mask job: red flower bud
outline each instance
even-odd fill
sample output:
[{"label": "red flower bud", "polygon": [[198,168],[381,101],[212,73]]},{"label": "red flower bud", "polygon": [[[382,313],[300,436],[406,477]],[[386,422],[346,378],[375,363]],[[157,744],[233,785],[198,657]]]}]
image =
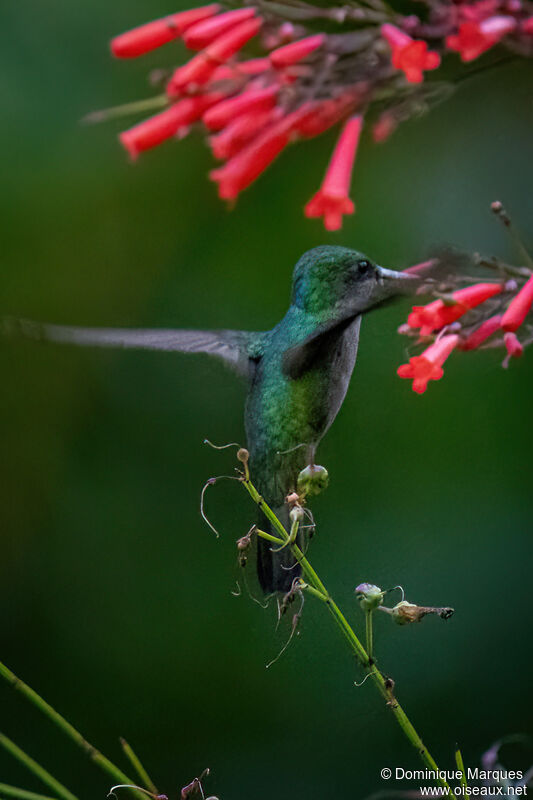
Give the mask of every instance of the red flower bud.
[{"label": "red flower bud", "polygon": [[218,135],[211,137],[210,142],[213,154],[217,159],[228,159],[237,154],[243,147],[249,141],[270,122],[274,121],[273,118],[278,112],[282,113],[280,108],[261,112],[252,112],[240,115],[226,126]]},{"label": "red flower bud", "polygon": [[184,99],[161,112],[139,123],[133,127],[123,132],[119,136],[120,140],[132,159],[136,159],[139,153],[154,147],[177,134],[179,130],[189,125],[200,118],[208,106],[219,101],[221,94],[209,94]]},{"label": "red flower bud", "polygon": [[502,318],[501,326],[504,331],[514,332],[522,325],[533,304],[533,275],[512,300]]},{"label": "red flower bud", "polygon": [[353,112],[359,105],[367,90],[367,84],[363,84],[359,92],[352,90],[344,93],[336,98],[306,103],[300,107],[302,114],[301,118],[297,125],[297,133],[304,137],[312,138],[321,134],[346,117],[348,113]]},{"label": "red flower bud", "polygon": [[220,130],[241,114],[254,111],[255,112],[269,110],[275,106],[276,102],[276,97],[278,90],[278,86],[273,86],[263,89],[251,89],[233,97],[223,100],[215,106],[211,107],[203,116],[203,121],[206,127],[210,130]]},{"label": "red flower bud", "polygon": [[[514,332],[508,332],[504,334],[504,343],[509,357],[513,357],[516,358],[522,356],[523,352],[523,347],[519,340]],[[503,366],[508,366],[505,362]]]},{"label": "red flower bud", "polygon": [[402,378],[413,379],[413,391],[420,394],[426,392],[428,380],[438,380],[442,378],[443,374],[442,365],[460,341],[458,335],[447,335],[440,338],[420,355],[410,358],[409,364],[404,364],[399,367],[397,371],[398,376]]},{"label": "red flower bud", "polygon": [[223,166],[211,172],[209,177],[219,185],[219,195],[222,199],[233,200],[237,198],[238,194],[256,180],[259,176],[275,159],[290,141],[291,128],[287,117],[270,125]]},{"label": "red flower bud", "polygon": [[170,96],[175,96],[181,92],[190,85],[196,86],[205,84],[212,76],[217,67],[225,62],[234,55],[252,38],[257,34],[263,22],[258,18],[252,18],[235,26],[218,37],[206,48],[184,65],[175,71],[167,87],[167,91]]},{"label": "red flower bud", "polygon": [[409,274],[416,275],[422,277],[431,276],[434,269],[438,264],[440,260],[433,258],[426,261],[416,264],[404,269],[403,272]]},{"label": "red flower bud", "polygon": [[372,135],[374,142],[381,143],[387,140],[397,128],[398,124],[397,118],[390,112],[387,111],[382,114],[374,124],[372,128]]},{"label": "red flower bud", "polygon": [[201,21],[188,28],[183,37],[184,42],[188,48],[195,50],[200,50],[204,48],[212,42],[223,33],[255,15],[255,8],[251,7],[244,7],[246,8],[235,9]]},{"label": "red flower bud", "polygon": [[285,45],[276,49],[271,52],[269,57],[271,62],[274,67],[279,68],[290,66],[304,59],[322,45],[326,38],[324,34],[317,34],[312,36],[306,37],[290,44]]},{"label": "red flower bud", "polygon": [[151,51],[179,37],[191,26],[198,22],[216,14],[221,9],[217,3],[184,11],[148,23],[133,29],[112,39],[111,44],[111,51],[117,58],[131,58],[139,56]]},{"label": "red flower bud", "polygon": [[354,214],[355,207],[348,195],[350,187],[353,167],[363,123],[363,116],[357,115],[348,120],[338,140],[320,190],[310,200],[305,207],[305,215],[312,218],[319,217],[324,217],[324,225],[326,229],[331,231],[338,230],[342,227],[342,214]]},{"label": "red flower bud", "polygon": [[464,341],[459,344],[459,348],[466,351],[469,350],[476,349],[480,346],[492,335],[499,330],[502,318],[502,315],[496,315],[486,320],[469,335]]}]

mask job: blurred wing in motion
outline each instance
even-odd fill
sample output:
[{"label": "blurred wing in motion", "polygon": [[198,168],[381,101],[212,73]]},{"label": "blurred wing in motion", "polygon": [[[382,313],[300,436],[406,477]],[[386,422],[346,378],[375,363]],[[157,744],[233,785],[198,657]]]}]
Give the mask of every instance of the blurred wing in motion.
[{"label": "blurred wing in motion", "polygon": [[247,375],[250,358],[248,350],[251,334],[244,331],[226,330],[204,331],[200,330],[91,328],[45,324],[23,319],[5,318],[2,322],[2,333],[11,337],[23,337],[39,341],[112,348],[139,349],[172,352],[195,353],[206,353],[220,358],[239,373]]}]

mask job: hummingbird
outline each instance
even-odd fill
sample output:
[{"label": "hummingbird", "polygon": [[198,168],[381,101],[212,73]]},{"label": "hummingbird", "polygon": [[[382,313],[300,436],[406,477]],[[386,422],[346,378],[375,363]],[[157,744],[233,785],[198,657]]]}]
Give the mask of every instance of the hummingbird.
[{"label": "hummingbird", "polygon": [[[297,490],[298,474],[308,465],[314,465],[317,447],[337,415],[345,398],[356,360],[362,314],[384,303],[396,295],[413,293],[420,285],[421,277],[380,267],[357,251],[339,246],[319,246],[303,254],[294,268],[290,304],[283,319],[269,331],[90,328],[45,324],[24,320],[4,320],[4,330],[34,339],[78,345],[192,353],[206,353],[222,360],[246,380],[245,423],[250,472],[255,486],[286,528],[290,530],[289,507],[286,498]],[[288,593],[299,570],[288,548],[274,553],[269,541],[259,538],[257,548],[257,572],[260,585],[265,595]],[[264,518],[260,526],[270,530]]]}]

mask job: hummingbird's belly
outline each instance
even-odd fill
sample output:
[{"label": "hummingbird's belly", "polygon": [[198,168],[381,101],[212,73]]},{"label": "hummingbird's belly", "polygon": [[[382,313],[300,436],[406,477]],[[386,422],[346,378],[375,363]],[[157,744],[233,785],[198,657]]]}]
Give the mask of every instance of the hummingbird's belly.
[{"label": "hummingbird's belly", "polygon": [[279,481],[285,493],[292,488],[299,471],[314,459],[317,446],[337,415],[345,396],[356,359],[359,322],[359,317],[341,333],[338,340],[323,359],[298,378],[291,379],[283,373],[281,359],[260,365],[248,395],[246,407],[246,430],[252,465],[259,467],[259,472]]}]

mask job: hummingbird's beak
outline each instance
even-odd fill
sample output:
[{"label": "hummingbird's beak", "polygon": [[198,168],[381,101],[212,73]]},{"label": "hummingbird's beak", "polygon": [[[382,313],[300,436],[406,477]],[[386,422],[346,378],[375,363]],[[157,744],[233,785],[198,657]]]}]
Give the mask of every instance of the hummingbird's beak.
[{"label": "hummingbird's beak", "polygon": [[387,290],[387,294],[412,294],[421,285],[422,281],[417,275],[392,270],[378,266],[377,268],[378,278],[378,282]]}]

